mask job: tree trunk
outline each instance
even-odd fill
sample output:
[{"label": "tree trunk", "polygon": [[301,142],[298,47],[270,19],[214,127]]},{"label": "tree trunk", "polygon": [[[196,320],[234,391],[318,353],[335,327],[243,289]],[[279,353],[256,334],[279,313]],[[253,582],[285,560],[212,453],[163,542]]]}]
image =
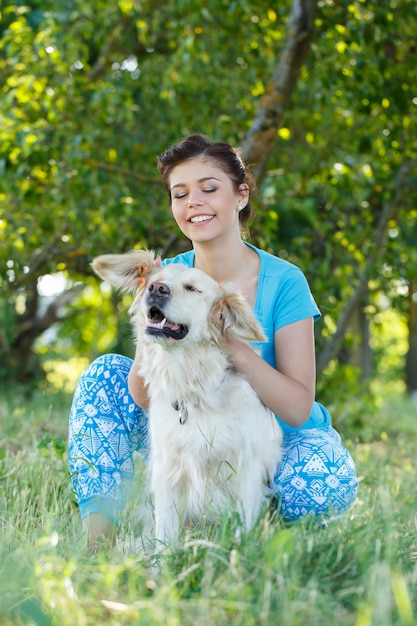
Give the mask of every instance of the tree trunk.
[{"label": "tree trunk", "polygon": [[5,367],[2,371],[2,378],[12,377],[23,383],[37,376],[40,372],[38,360],[34,350],[34,345],[37,338],[54,324],[65,319],[65,316],[61,315],[62,309],[75,299],[85,286],[79,284],[61,293],[51,302],[43,313],[39,313],[39,298],[36,285],[30,291],[31,295],[27,302],[27,312],[22,320],[16,336],[13,342],[8,344],[3,340],[0,345],[2,349]]},{"label": "tree trunk", "polygon": [[409,321],[408,325],[409,335],[409,346],[406,358],[405,375],[406,379],[407,391],[413,395],[417,395],[417,283],[410,281],[409,292]]},{"label": "tree trunk", "polygon": [[408,186],[412,175],[417,166],[417,161],[413,160],[402,165],[399,170],[394,183],[394,191],[392,200],[383,206],[376,230],[374,249],[369,256],[360,276],[355,290],[345,306],[338,320],[335,333],[317,357],[317,372],[321,373],[331,360],[337,356],[341,348],[345,335],[353,314],[367,293],[369,277],[375,267],[382,257],[386,248],[388,224],[391,220],[395,220],[399,210],[403,206],[408,193]]},{"label": "tree trunk", "polygon": [[364,307],[363,303],[360,308],[359,315],[360,334],[361,340],[360,344],[361,358],[361,381],[364,381],[370,378],[372,374],[373,362],[373,353],[370,340],[370,321],[365,309],[366,303]]},{"label": "tree trunk", "polygon": [[368,292],[366,292],[362,300],[358,301],[356,309],[353,311],[350,323],[347,330],[353,335],[356,340],[355,344],[342,351],[345,355],[345,362],[356,368],[360,373],[360,380],[363,381],[369,378],[372,372],[373,354],[370,345],[370,338],[369,319],[366,311],[366,307],[368,303]]},{"label": "tree trunk", "polygon": [[257,114],[249,130],[240,147],[243,159],[247,162],[255,164],[254,174],[258,184],[264,175],[268,159],[276,143],[277,132],[282,125],[285,113],[291,96],[294,91],[302,68],[309,52],[314,32],[314,22],[317,1],[313,0],[293,0],[287,31],[287,38],[280,59],[273,75],[267,86]]}]

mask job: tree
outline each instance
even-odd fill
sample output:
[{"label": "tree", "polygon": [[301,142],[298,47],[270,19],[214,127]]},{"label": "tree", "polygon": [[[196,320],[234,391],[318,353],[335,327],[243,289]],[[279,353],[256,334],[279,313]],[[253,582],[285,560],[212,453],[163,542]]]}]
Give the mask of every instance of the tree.
[{"label": "tree", "polygon": [[[370,309],[376,310],[379,292],[395,293],[395,283],[409,279],[405,273],[414,252],[410,242],[415,224],[415,187],[412,170],[407,181],[408,196],[399,203],[394,200],[396,175],[416,159],[414,102],[410,86],[414,68],[413,3],[390,0],[365,4],[359,1],[319,4],[314,21],[315,2],[297,1],[267,8],[264,2],[210,0],[202,9],[199,3],[168,2],[156,9],[153,2],[99,0],[93,3],[30,0],[25,6],[9,2],[3,10],[0,45],[2,107],[0,113],[0,166],[4,172],[0,183],[1,257],[0,280],[3,326],[0,348],[8,370],[14,361],[21,375],[33,373],[15,350],[25,329],[41,330],[43,299],[39,297],[38,278],[59,271],[68,277],[69,298],[77,292],[79,282],[93,286],[89,265],[92,256],[107,250],[125,250],[137,245],[153,247],[167,255],[189,246],[174,230],[163,189],[156,174],[156,155],[183,135],[197,130],[241,145],[245,156],[257,172],[259,185],[258,214],[252,233],[254,241],[299,264],[306,272],[325,317],[317,340],[320,350],[329,350],[330,337],[362,279],[370,288]],[[383,254],[375,250],[381,213],[394,203],[397,209],[384,231]],[[53,306],[55,319],[65,318],[60,327],[69,329],[71,310],[81,310],[66,301],[65,307]],[[392,297],[393,304],[406,312],[407,298]],[[350,326],[344,323],[338,335],[344,342]],[[393,262],[394,250],[404,261]]]}]

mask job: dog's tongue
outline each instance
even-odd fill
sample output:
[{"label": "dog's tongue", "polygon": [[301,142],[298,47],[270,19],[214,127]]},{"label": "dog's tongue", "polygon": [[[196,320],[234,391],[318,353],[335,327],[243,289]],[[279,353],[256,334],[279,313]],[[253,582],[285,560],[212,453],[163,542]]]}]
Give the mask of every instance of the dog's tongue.
[{"label": "dog's tongue", "polygon": [[180,325],[169,321],[165,318],[160,321],[158,321],[154,319],[148,319],[148,327],[154,328],[157,329],[162,330],[166,327],[167,327],[174,331],[179,331],[181,327]]}]

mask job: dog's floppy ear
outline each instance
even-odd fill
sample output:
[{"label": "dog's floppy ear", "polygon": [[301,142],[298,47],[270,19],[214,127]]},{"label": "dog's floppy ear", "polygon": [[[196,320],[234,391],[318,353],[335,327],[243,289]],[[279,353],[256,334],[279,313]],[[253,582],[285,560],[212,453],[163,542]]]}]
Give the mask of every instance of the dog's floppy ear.
[{"label": "dog's floppy ear", "polygon": [[256,319],[250,306],[242,293],[232,287],[225,287],[223,295],[219,298],[213,307],[210,316],[209,322],[213,329],[219,340],[223,337],[231,339],[238,339],[246,341],[265,341],[266,338],[260,325]]},{"label": "dog's floppy ear", "polygon": [[148,281],[150,275],[154,269],[158,269],[160,265],[160,258],[155,259],[154,251],[142,250],[134,250],[124,254],[112,254],[102,255],[94,259],[91,265],[97,275],[114,287],[120,288],[126,291],[134,291],[141,287],[144,287]]}]

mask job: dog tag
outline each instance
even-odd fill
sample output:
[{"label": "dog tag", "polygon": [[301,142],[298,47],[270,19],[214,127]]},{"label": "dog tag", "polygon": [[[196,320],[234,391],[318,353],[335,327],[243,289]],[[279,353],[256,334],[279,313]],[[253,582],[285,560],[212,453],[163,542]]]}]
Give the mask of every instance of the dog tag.
[{"label": "dog tag", "polygon": [[185,423],[188,418],[188,411],[186,407],[183,403],[179,403],[178,401],[174,401],[171,405],[172,407],[175,411],[179,411],[179,422],[182,426]]},{"label": "dog tag", "polygon": [[185,407],[181,407],[179,411],[179,422],[182,426],[184,424],[188,416],[187,410]]}]

